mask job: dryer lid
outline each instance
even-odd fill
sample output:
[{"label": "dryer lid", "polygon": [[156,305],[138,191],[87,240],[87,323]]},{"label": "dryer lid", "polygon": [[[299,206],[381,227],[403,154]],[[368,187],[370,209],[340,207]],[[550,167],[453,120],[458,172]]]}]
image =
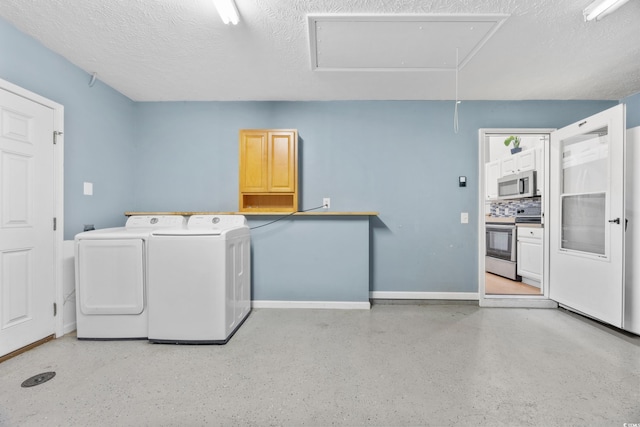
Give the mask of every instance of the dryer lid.
[{"label": "dryer lid", "polygon": [[198,230],[209,229],[226,230],[243,227],[247,226],[247,219],[242,215],[194,215],[189,218],[188,224],[188,228]]},{"label": "dryer lid", "polygon": [[125,226],[127,229],[144,228],[154,229],[161,228],[169,228],[186,227],[187,221],[185,217],[181,215],[135,215],[128,218]]},{"label": "dryer lid", "polygon": [[167,229],[161,229],[155,230],[150,234],[153,236],[188,236],[192,237],[201,236],[219,236],[226,232],[225,230],[217,229],[173,229],[169,228]]}]

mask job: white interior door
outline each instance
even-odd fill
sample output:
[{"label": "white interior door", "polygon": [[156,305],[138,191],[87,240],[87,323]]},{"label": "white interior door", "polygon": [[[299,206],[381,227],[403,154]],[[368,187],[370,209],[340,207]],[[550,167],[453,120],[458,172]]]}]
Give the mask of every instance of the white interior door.
[{"label": "white interior door", "polygon": [[624,142],[625,110],[622,104],[551,133],[550,174],[550,220],[546,222],[550,228],[550,259],[549,274],[550,298],[565,306],[618,327],[622,327],[624,235],[625,226],[624,205]]},{"label": "white interior door", "polygon": [[54,150],[53,145],[54,113],[52,109],[0,88],[0,357],[54,333],[55,327],[53,308],[55,297],[55,234],[53,228],[54,206]]}]

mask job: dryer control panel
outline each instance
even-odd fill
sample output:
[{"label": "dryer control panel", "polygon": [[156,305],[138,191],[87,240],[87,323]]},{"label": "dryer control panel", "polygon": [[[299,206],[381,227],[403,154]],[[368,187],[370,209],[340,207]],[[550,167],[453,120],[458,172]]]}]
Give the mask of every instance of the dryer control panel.
[{"label": "dryer control panel", "polygon": [[188,221],[188,228],[193,229],[203,228],[208,229],[223,229],[221,230],[247,226],[247,221],[244,215],[192,215]]}]

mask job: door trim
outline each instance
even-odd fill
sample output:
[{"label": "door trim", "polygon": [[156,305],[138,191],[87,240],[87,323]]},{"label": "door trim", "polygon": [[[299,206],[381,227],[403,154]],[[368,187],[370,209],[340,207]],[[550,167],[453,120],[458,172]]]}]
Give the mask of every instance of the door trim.
[{"label": "door trim", "polygon": [[[484,209],[485,203],[485,164],[487,159],[486,134],[548,134],[557,129],[551,128],[479,128],[478,133],[478,264],[478,296],[479,306],[496,307],[552,308],[557,308],[557,303],[548,299],[548,293],[548,227],[545,227],[545,234],[543,246],[545,255],[543,259],[544,266],[543,279],[544,287],[543,295],[537,296],[524,296],[516,295],[494,296],[486,299],[485,292],[485,249],[486,245]],[[545,168],[544,196],[548,198],[549,186],[549,168]],[[544,151],[545,164],[549,165],[549,147],[547,146]],[[544,216],[548,219],[548,203],[544,203]]]},{"label": "door trim", "polygon": [[[64,336],[63,311],[64,302],[63,287],[63,250],[64,228],[64,112],[64,106],[5,80],[0,79],[0,88],[14,94],[30,100],[53,110],[54,124],[54,131],[62,133],[57,136],[54,148],[54,210],[57,223],[54,239],[54,272],[55,302],[57,306],[57,314],[54,318],[55,324],[54,328],[56,337]],[[53,135],[51,135],[52,141],[53,145]]]}]

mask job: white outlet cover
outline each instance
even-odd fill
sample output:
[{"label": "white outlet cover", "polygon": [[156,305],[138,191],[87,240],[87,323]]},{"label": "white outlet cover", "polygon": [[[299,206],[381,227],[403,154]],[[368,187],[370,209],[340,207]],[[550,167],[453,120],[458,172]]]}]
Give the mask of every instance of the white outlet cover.
[{"label": "white outlet cover", "polygon": [[461,223],[466,224],[468,223],[468,213],[466,212],[462,212],[461,215],[460,220],[461,218]]},{"label": "white outlet cover", "polygon": [[84,189],[83,194],[86,195],[93,195],[93,183],[89,182],[84,182]]}]

